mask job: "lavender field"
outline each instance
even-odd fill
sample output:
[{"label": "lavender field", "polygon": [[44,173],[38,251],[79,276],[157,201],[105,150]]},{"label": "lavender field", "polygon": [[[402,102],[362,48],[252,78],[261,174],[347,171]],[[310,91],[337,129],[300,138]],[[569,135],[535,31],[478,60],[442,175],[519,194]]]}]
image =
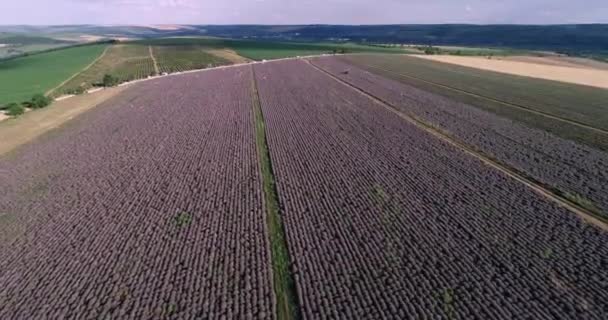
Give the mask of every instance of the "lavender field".
[{"label": "lavender field", "polygon": [[0,319],[72,318],[77,319],[218,318],[271,319],[273,315],[270,261],[255,145],[250,93],[251,74],[249,69],[231,69],[158,80],[134,88],[127,94],[88,114],[82,119],[43,141],[27,146],[17,154],[1,161],[0,211],[15,215],[19,228],[0,244]]},{"label": "lavender field", "polygon": [[256,69],[278,189],[297,281],[301,307],[306,319],[358,318],[375,319],[383,318],[536,319],[602,319],[607,315],[608,273],[604,268],[608,262],[607,235],[598,229],[582,223],[577,217],[527,189],[522,185],[400,119],[373,102],[304,63],[295,61],[261,66]]},{"label": "lavender field", "polygon": [[[441,96],[423,91],[413,87],[379,76],[337,59],[322,59],[314,59],[314,63],[338,77],[398,107],[403,111],[418,117],[490,156],[497,159],[570,197],[582,197],[586,205],[608,219],[608,154],[589,147],[559,138],[546,132],[530,128],[471,106],[449,100]],[[343,70],[348,70],[348,74],[344,74]]]},{"label": "lavender field", "polygon": [[[362,89],[512,167],[553,188],[588,198],[601,211],[608,208],[607,155],[361,70],[331,56],[319,59],[278,61],[163,78],[136,84],[114,99],[45,136],[0,159],[0,319],[431,319],[607,319],[608,311],[608,233],[516,179],[404,119],[348,84]],[[280,313],[281,305],[293,295],[294,314]],[[282,239],[270,222],[274,203]],[[277,278],[277,264],[290,274]],[[292,281],[294,287],[277,285],[277,281]],[[287,262],[275,251],[283,247]],[[347,82],[341,83],[317,67]]]}]

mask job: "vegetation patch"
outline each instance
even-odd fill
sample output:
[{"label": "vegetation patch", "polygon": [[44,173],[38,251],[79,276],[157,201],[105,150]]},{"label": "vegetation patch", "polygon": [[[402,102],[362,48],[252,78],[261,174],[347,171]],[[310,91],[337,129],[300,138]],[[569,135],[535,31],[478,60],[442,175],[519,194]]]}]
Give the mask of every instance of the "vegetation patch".
[{"label": "vegetation patch", "polygon": [[100,55],[107,45],[96,45],[77,47],[59,50],[0,62],[0,104],[15,102],[19,103],[29,99],[32,95],[50,90],[84,68]]},{"label": "vegetation patch", "polygon": [[193,217],[191,213],[185,211],[181,211],[177,215],[173,217],[173,222],[175,226],[179,228],[183,228],[188,227],[192,223]]}]

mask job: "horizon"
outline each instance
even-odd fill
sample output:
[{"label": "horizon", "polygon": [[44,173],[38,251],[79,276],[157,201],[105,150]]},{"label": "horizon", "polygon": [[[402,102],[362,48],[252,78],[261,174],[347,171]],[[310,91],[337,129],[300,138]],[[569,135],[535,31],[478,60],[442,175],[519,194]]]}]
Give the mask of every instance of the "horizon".
[{"label": "horizon", "polygon": [[97,24],[88,23],[60,24],[4,24],[0,23],[1,27],[23,26],[32,27],[50,27],[73,26],[87,26],[110,27],[143,27],[166,26],[414,26],[419,25],[430,26],[434,25],[475,26],[573,26],[604,25],[608,25],[608,22],[591,22],[587,23],[379,23],[359,24],[305,23],[283,24],[244,23],[217,23],[213,24],[201,23],[161,23],[139,24],[105,24],[101,23]]}]

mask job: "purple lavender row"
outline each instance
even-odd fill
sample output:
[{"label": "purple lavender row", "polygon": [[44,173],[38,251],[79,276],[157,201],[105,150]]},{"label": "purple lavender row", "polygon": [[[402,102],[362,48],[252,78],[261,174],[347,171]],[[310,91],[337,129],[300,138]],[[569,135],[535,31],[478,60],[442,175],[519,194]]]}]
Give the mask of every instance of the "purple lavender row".
[{"label": "purple lavender row", "polygon": [[[458,139],[495,158],[545,184],[574,196],[578,195],[590,200],[608,219],[608,154],[555,136],[542,130],[533,129],[471,106],[450,100],[439,95],[427,92],[371,73],[335,58],[320,58],[313,62],[336,76],[381,98],[404,111],[412,114],[438,127]],[[343,70],[349,70],[348,74],[344,74]]]},{"label": "purple lavender row", "polygon": [[303,317],[309,319],[601,319],[608,317],[608,259],[607,234],[592,226],[584,224],[578,217],[537,194],[520,183],[401,119],[356,91],[341,84],[301,61],[286,61],[255,66],[273,168]]},{"label": "purple lavender row", "polygon": [[232,319],[273,319],[274,300],[271,283],[270,255],[255,142],[250,86],[252,74],[249,68],[235,68],[168,78],[140,84],[115,100],[97,108],[67,127],[43,140],[25,147],[13,157],[0,160],[2,187],[0,194],[0,210],[16,217],[10,238],[0,246],[0,319],[72,318],[77,319],[221,318]]}]

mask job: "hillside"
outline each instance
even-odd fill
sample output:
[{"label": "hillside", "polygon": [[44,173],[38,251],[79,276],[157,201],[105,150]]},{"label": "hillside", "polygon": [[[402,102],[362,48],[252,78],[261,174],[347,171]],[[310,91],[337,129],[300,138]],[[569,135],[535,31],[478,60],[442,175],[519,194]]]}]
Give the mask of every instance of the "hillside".
[{"label": "hillside", "polygon": [[45,34],[47,36],[55,34],[76,33],[104,36],[122,36],[134,38],[153,38],[175,36],[210,36],[234,38],[262,39],[277,41],[346,41],[380,43],[407,43],[441,45],[456,45],[490,47],[503,47],[523,49],[557,51],[570,54],[594,56],[600,58],[608,56],[608,24],[521,25],[476,25],[454,24],[422,25],[406,25],[193,25],[164,28],[149,26],[96,26],[92,25],[39,27],[25,26],[0,26],[0,32],[13,32]]}]

